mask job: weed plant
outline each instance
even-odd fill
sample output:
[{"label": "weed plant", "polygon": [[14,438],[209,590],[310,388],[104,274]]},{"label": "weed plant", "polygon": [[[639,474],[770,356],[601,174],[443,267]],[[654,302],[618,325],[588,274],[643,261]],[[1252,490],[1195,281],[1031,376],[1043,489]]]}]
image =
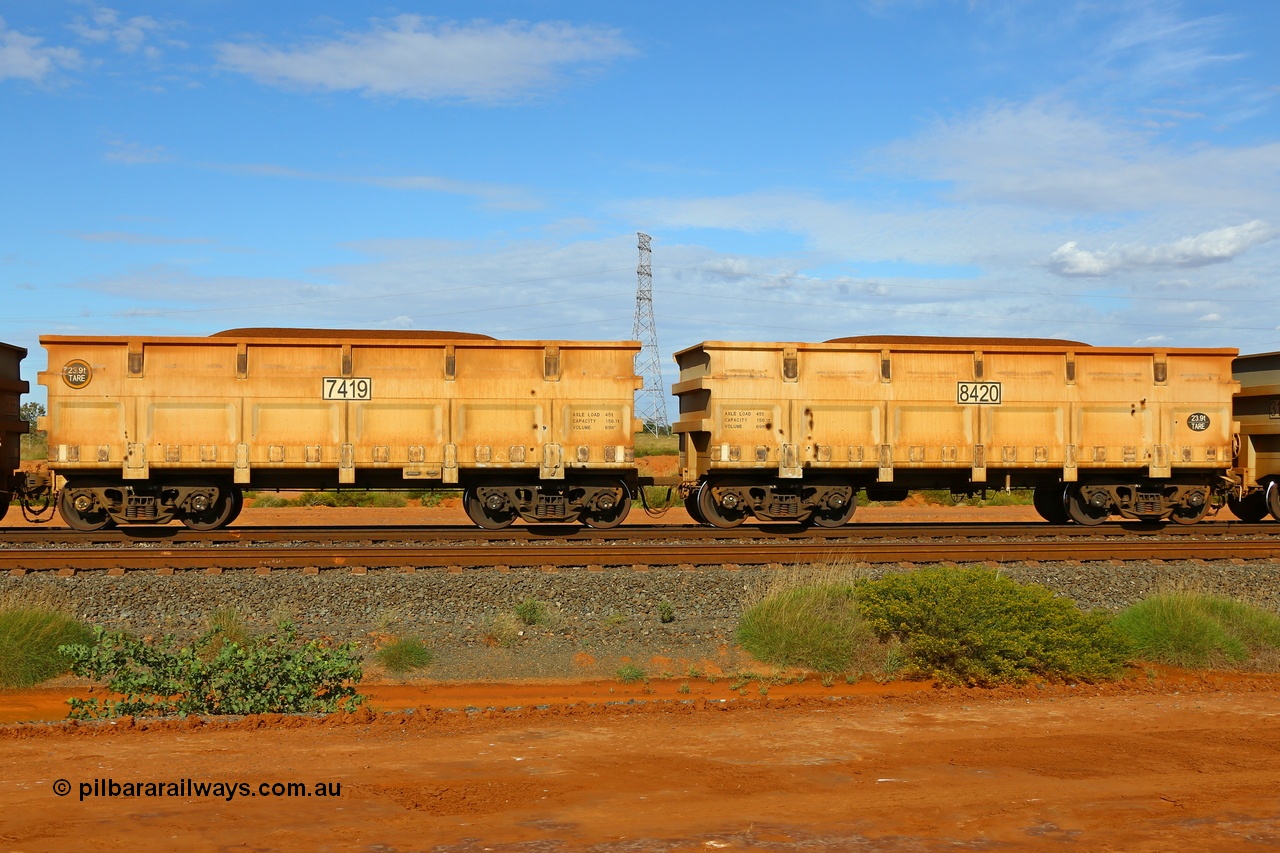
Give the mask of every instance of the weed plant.
[{"label": "weed plant", "polygon": [[646,673],[644,669],[633,663],[625,663],[617,670],[616,674],[618,678],[622,683],[629,684],[645,680],[646,678]]},{"label": "weed plant", "polygon": [[[122,699],[69,699],[71,719],[92,719],[125,716],[185,716],[190,714],[321,713],[353,709],[365,701],[355,690],[363,673],[352,643],[331,646],[315,641],[303,641],[288,624],[242,643],[226,641],[215,627],[191,645],[178,645],[170,635],[157,642],[147,642],[119,632],[95,628],[91,642],[62,645],[59,651],[71,660],[73,674],[106,682],[107,691],[120,695]],[[214,643],[221,643],[215,654],[208,653]]]},{"label": "weed plant", "polygon": [[518,644],[523,634],[524,624],[514,612],[506,611],[495,615],[490,621],[488,628],[487,641],[494,645],[506,648],[513,648]]},{"label": "weed plant", "polygon": [[215,654],[225,643],[235,643],[243,645],[249,640],[251,633],[243,614],[237,609],[230,607],[222,607],[211,611],[206,621],[208,631],[216,632],[209,644],[208,650]]},{"label": "weed plant", "polygon": [[1280,662],[1280,616],[1252,605],[1230,598],[1187,591],[1174,591],[1154,595],[1122,611],[1114,620],[1115,627],[1132,642],[1137,656],[1143,660],[1183,667],[1233,667],[1275,669]]},{"label": "weed plant", "polygon": [[421,639],[414,637],[406,637],[397,639],[379,649],[374,656],[376,661],[393,675],[401,676],[413,671],[426,668],[434,662],[434,655]]},{"label": "weed plant", "polygon": [[526,598],[513,607],[513,612],[520,622],[527,626],[537,626],[549,624],[550,620],[550,614],[543,603],[531,598]]},{"label": "weed plant", "polygon": [[673,605],[666,601],[658,603],[657,611],[660,623],[667,624],[675,622],[675,610]]},{"label": "weed plant", "polygon": [[63,674],[71,668],[72,659],[60,650],[61,646],[72,644],[90,644],[95,640],[92,629],[66,613],[49,606],[0,605],[0,687],[30,687]]}]

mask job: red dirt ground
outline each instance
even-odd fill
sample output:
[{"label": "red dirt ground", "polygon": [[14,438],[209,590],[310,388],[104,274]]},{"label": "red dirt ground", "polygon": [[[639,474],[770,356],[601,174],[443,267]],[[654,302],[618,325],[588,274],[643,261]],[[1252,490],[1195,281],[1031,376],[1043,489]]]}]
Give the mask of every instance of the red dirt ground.
[{"label": "red dirt ground", "polygon": [[[1280,678],[1171,676],[1101,687],[1065,686],[996,691],[931,689],[920,684],[774,686],[765,700],[752,683],[748,697],[721,703],[700,692],[678,694],[679,681],[629,688],[602,682],[585,684],[388,686],[374,691],[382,707],[499,706],[497,711],[350,715],[324,719],[254,718],[233,722],[134,723],[0,728],[0,838],[8,850],[412,851],[596,851],[1062,849],[1139,851],[1264,849],[1280,843]],[[97,779],[126,782],[220,782],[250,786],[235,796],[80,797]],[[283,798],[255,794],[260,783],[341,783],[339,796]],[[68,796],[54,794],[57,779],[71,784]]]}]

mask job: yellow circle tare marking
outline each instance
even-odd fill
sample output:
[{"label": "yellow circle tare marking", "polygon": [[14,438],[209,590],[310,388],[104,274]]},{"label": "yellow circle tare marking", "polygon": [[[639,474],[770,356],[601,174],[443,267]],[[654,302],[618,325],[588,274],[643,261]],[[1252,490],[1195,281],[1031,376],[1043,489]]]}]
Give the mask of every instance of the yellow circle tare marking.
[{"label": "yellow circle tare marking", "polygon": [[62,377],[65,383],[72,388],[79,389],[88,385],[93,377],[93,368],[84,360],[77,359],[68,362],[62,369]]}]

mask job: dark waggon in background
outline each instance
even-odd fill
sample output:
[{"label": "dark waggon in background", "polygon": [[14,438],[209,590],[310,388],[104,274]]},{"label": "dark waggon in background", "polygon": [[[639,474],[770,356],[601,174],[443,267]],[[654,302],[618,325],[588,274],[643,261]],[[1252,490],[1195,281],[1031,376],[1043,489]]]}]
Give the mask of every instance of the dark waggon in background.
[{"label": "dark waggon in background", "polygon": [[1239,490],[1232,495],[1229,501],[1232,512],[1246,521],[1259,521],[1269,513],[1280,520],[1280,353],[1272,352],[1239,356],[1235,361],[1233,369],[1240,388],[1235,400],[1235,413],[1237,428]]},{"label": "dark waggon in background", "polygon": [[20,418],[21,396],[29,390],[28,383],[20,378],[20,366],[27,353],[25,349],[0,342],[0,519],[4,518],[15,494],[20,491],[23,478],[19,472],[21,453],[21,436],[27,433],[29,424]]}]

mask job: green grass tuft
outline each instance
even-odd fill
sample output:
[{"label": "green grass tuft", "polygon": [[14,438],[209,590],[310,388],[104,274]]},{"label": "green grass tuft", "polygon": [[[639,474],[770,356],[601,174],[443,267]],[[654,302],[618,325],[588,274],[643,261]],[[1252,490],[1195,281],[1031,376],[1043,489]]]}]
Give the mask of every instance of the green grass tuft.
[{"label": "green grass tuft", "polygon": [[71,668],[72,660],[58,650],[61,645],[94,643],[94,634],[90,627],[62,612],[48,607],[17,605],[0,609],[0,687],[30,687],[65,673]]},{"label": "green grass tuft", "polygon": [[644,669],[633,663],[625,663],[617,670],[616,675],[621,682],[629,684],[641,681],[646,679],[646,673]]},{"label": "green grass tuft", "polygon": [[846,584],[815,584],[776,591],[745,611],[740,620],[737,633],[738,642],[746,651],[759,660],[781,666],[802,666],[822,672],[840,672],[850,669],[864,657],[868,648],[876,645],[875,636],[860,614],[853,586]]},{"label": "green grass tuft", "polygon": [[550,614],[543,603],[531,598],[527,598],[514,606],[513,611],[518,619],[526,626],[547,625],[550,621]]},{"label": "green grass tuft", "polygon": [[1236,666],[1260,660],[1273,668],[1280,659],[1280,616],[1247,603],[1224,597],[1181,591],[1154,595],[1122,611],[1114,620],[1115,628],[1132,641],[1138,657],[1154,662],[1183,667]]},{"label": "green grass tuft", "polygon": [[635,458],[659,455],[678,455],[679,439],[677,434],[661,435],[656,436],[647,431],[635,434],[634,440]]},{"label": "green grass tuft", "polygon": [[414,637],[398,638],[377,651],[374,656],[376,661],[394,675],[403,675],[411,671],[426,668],[434,662],[434,655],[420,639]]}]

